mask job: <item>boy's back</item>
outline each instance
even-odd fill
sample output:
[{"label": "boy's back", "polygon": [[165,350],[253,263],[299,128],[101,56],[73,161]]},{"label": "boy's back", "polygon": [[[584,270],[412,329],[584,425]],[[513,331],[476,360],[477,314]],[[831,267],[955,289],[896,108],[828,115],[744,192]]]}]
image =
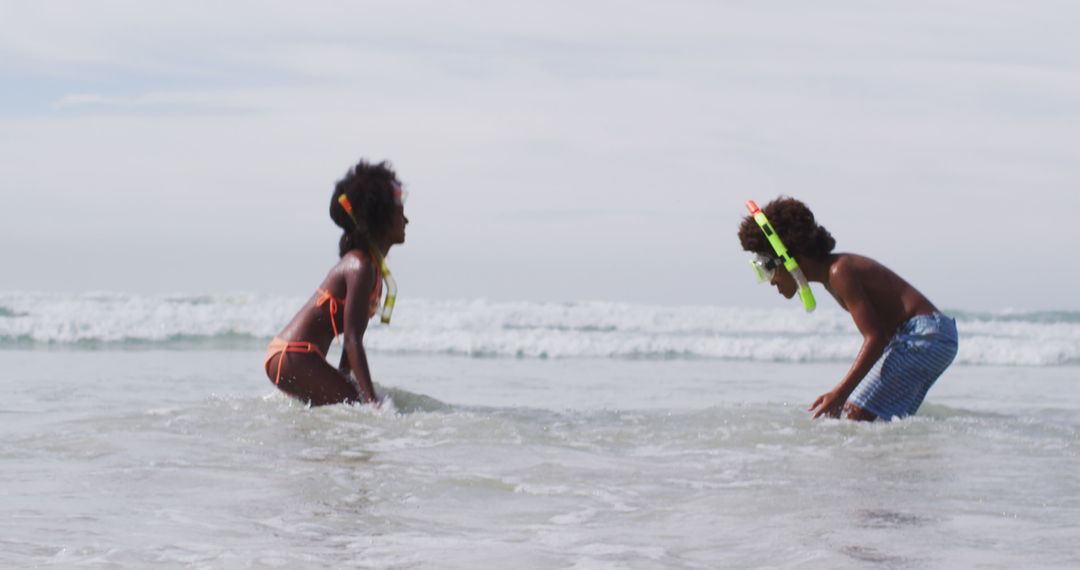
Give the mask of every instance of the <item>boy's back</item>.
[{"label": "boy's back", "polygon": [[866,256],[848,253],[834,254],[835,259],[828,269],[828,280],[822,283],[842,308],[849,311],[847,301],[841,296],[837,294],[837,290],[850,291],[861,291],[876,314],[884,330],[894,332],[902,324],[914,316],[937,312],[937,308],[921,293],[901,277],[884,265]]}]

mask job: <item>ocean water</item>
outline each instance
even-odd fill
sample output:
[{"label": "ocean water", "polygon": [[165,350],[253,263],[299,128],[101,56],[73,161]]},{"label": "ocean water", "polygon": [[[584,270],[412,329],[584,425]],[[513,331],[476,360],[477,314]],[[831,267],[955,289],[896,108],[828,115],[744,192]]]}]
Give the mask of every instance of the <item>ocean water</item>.
[{"label": "ocean water", "polygon": [[248,295],[170,296],[0,294],[0,472],[0,567],[131,568],[1077,568],[1080,556],[1080,312],[956,313],[962,341],[958,361],[935,386],[917,417],[873,424],[810,420],[805,406],[842,377],[860,340],[845,314],[823,308],[811,316],[793,308],[660,307],[603,303],[547,304],[402,300],[391,327],[372,327],[370,359],[378,390],[393,401],[382,409],[346,405],[309,409],[278,394],[260,369],[265,343],[305,299]]}]

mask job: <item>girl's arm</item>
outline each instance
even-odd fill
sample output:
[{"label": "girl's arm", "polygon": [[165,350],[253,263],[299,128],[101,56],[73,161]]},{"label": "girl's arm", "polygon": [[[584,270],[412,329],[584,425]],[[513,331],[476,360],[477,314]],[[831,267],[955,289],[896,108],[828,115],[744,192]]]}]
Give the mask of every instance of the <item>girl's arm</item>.
[{"label": "girl's arm", "polygon": [[376,275],[374,267],[366,260],[362,261],[357,259],[355,265],[348,268],[346,272],[346,281],[347,291],[344,316],[344,349],[342,359],[342,368],[347,363],[360,387],[364,400],[373,403],[378,402],[373,385],[363,344],[363,336],[366,331],[369,315],[369,296],[375,285]]}]

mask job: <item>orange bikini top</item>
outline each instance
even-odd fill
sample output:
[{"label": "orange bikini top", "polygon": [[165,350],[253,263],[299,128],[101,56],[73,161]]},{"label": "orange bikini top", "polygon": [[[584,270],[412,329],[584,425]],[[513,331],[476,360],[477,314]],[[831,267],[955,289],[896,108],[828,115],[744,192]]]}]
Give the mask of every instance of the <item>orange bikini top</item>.
[{"label": "orange bikini top", "polygon": [[[339,308],[344,306],[345,301],[334,296],[327,289],[319,288],[317,291],[318,295],[315,301],[315,307],[321,307],[325,304],[328,305],[331,323],[335,338],[341,334],[337,328],[336,318]],[[375,264],[376,272],[376,282],[369,298],[369,308],[368,315],[369,319],[377,313],[381,298],[382,290],[381,270]]]}]

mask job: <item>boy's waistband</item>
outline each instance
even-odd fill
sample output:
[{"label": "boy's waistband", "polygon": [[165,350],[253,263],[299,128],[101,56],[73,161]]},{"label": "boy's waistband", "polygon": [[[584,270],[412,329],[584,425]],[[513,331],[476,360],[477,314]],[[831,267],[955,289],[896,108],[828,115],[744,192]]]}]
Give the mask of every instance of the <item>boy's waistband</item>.
[{"label": "boy's waistband", "polygon": [[934,312],[929,314],[917,315],[911,318],[902,325],[898,331],[898,334],[918,335],[941,334],[956,336],[956,324],[955,319],[941,312]]}]

